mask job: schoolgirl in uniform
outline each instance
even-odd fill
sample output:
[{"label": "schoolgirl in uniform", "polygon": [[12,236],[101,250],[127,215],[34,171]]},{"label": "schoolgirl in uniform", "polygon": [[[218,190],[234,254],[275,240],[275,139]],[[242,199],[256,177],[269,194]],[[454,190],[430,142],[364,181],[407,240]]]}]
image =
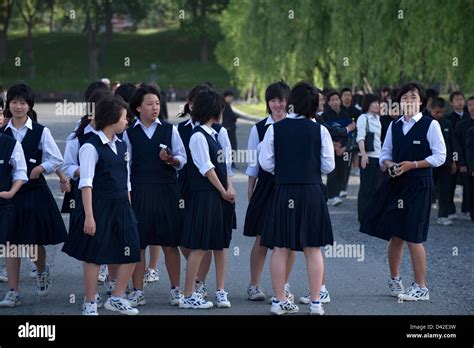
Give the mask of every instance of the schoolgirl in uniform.
[{"label": "schoolgirl in uniform", "polygon": [[[401,87],[397,100],[400,104],[403,116],[390,124],[382,148],[379,163],[384,170],[388,169],[391,177],[378,190],[365,211],[359,231],[389,241],[388,248],[388,260],[391,276],[388,283],[390,294],[403,300],[408,301],[429,300],[429,292],[426,286],[426,258],[423,243],[427,238],[433,186],[432,167],[437,167],[443,164],[446,158],[446,148],[439,123],[430,118],[423,116],[419,109],[425,99],[424,90],[420,83],[412,82]],[[404,289],[399,271],[405,242],[407,242],[413,267],[415,280],[410,287]]]},{"label": "schoolgirl in uniform", "polygon": [[[8,239],[11,244],[29,244],[38,246],[38,258],[35,262],[36,267],[37,295],[46,296],[51,286],[49,267],[46,262],[46,253],[44,245],[52,245],[64,242],[66,235],[66,229],[59,210],[44,177],[43,173],[48,174],[54,173],[62,164],[63,158],[48,128],[36,123],[36,114],[33,109],[35,97],[33,90],[25,84],[12,85],[7,94],[7,100],[9,123],[0,132],[12,137],[21,143],[27,163],[27,170],[28,182],[22,186],[13,199],[13,203],[15,215],[13,229]],[[20,257],[6,261],[10,270],[8,277],[11,282],[10,288],[18,289],[20,265]],[[5,299],[8,300],[9,292]]]},{"label": "schoolgirl in uniform", "polygon": [[294,113],[289,114],[285,119],[270,126],[267,130],[259,154],[259,162],[262,169],[275,175],[275,186],[271,200],[261,238],[261,245],[273,249],[270,265],[272,281],[275,297],[272,302],[271,313],[278,315],[297,312],[299,308],[286,297],[284,286],[287,274],[287,267],[290,250],[303,251],[306,258],[311,299],[309,306],[310,314],[324,314],[319,296],[323,275],[323,260],[320,247],[333,242],[332,230],[321,173],[330,173],[335,167],[332,139],[327,129],[316,122],[312,121],[318,108],[319,97],[318,92],[312,85],[303,82],[296,85],[291,91],[288,102],[293,108]]},{"label": "schoolgirl in uniform", "polygon": [[124,134],[124,141],[126,142],[131,162],[132,205],[137,216],[140,239],[141,257],[141,262],[137,264],[133,276],[134,291],[128,295],[128,299],[133,307],[145,304],[145,295],[143,290],[145,267],[145,248],[150,245],[159,245],[163,249],[171,287],[169,301],[171,305],[178,305],[182,295],[180,288],[180,253],[178,248],[182,231],[182,222],[184,218],[184,207],[180,207],[177,177],[177,170],[181,169],[186,162],[186,153],[177,129],[167,122],[158,120],[160,112],[160,93],[156,88],[150,85],[142,85],[135,90],[130,100],[130,108],[137,117],[136,121]]},{"label": "schoolgirl in uniform", "polygon": [[[205,282],[212,260],[212,251],[208,250],[202,258],[201,264],[197,273],[195,284],[195,291],[205,298],[207,297],[207,286]],[[232,177],[231,146],[227,131],[220,123],[216,122],[210,126],[218,133],[218,140],[226,154],[226,159],[227,173],[228,177]],[[178,124],[178,130],[183,141],[188,160],[190,157],[189,143],[193,130],[199,123],[191,118]],[[187,208],[192,192],[189,187],[188,172],[188,163],[179,172],[178,181],[180,189],[181,198]],[[189,91],[186,104],[180,118],[191,114],[194,100],[199,92],[212,90],[209,84],[204,84],[195,86]],[[228,214],[233,214],[233,224],[232,228],[236,230],[236,220],[235,211],[229,209]],[[189,254],[190,250],[182,247],[181,250],[186,259]],[[231,179],[228,184],[230,192],[235,192]]]},{"label": "schoolgirl in uniform", "polygon": [[[250,273],[251,277],[250,284],[247,289],[247,299],[254,301],[260,301],[265,299],[265,295],[260,285],[260,279],[268,249],[260,245],[260,241],[270,200],[274,186],[274,175],[263,170],[259,167],[258,163],[252,163],[249,161],[246,173],[248,176],[248,195],[249,203],[246,214],[244,229],[244,235],[250,237],[256,237],[252,250],[250,260]],[[251,129],[248,142],[248,150],[249,154],[258,154],[259,145],[263,140],[266,131],[270,125],[285,118],[287,114],[287,103],[290,90],[289,86],[284,82],[276,82],[269,85],[266,90],[265,95],[268,117],[256,123]],[[291,252],[288,260],[285,287],[286,295],[292,300],[293,295],[289,291],[288,279],[295,260],[296,253]]]},{"label": "schoolgirl in uniform", "polygon": [[127,125],[127,104],[119,97],[107,97],[100,100],[95,109],[95,128],[98,133],[91,137],[81,148],[79,152],[80,174],[79,188],[82,192],[82,207],[76,218],[63,248],[65,253],[83,262],[84,272],[84,283],[86,295],[82,313],[86,315],[97,315],[97,296],[96,292],[99,269],[101,264],[118,264],[117,279],[113,294],[106,302],[104,308],[124,314],[134,315],[139,313],[124,297],[127,284],[132,275],[136,263],[140,261],[140,248],[136,217],[131,207],[129,194],[130,188],[127,145],[116,136],[124,131]]},{"label": "schoolgirl in uniform", "polygon": [[[79,150],[93,135],[97,133],[94,127],[93,114],[93,108],[101,99],[112,95],[108,89],[105,89],[100,85],[91,84],[86,91],[88,98],[86,102],[88,106],[87,114],[82,117],[77,127],[67,138],[64,155],[64,161],[62,169],[65,175],[71,179],[71,190],[65,194],[61,213],[70,213],[69,230],[74,223],[76,208],[79,204],[78,212],[82,208],[81,192],[78,187],[80,177]],[[108,272],[107,265],[101,265],[98,280],[101,282],[105,282]],[[91,86],[96,86],[95,90],[90,91]],[[115,272],[113,278],[115,280]]]},{"label": "schoolgirl in uniform", "polygon": [[[10,233],[13,229],[14,219],[14,209],[13,198],[23,184],[28,181],[26,160],[25,159],[23,150],[20,143],[14,139],[4,134],[0,133],[0,244],[4,245],[11,237]],[[9,290],[4,300],[0,302],[0,307],[13,307],[20,304],[20,298],[18,292],[18,281],[13,277],[8,278],[6,273],[5,275],[10,290]],[[15,266],[15,262],[7,262],[7,266]],[[15,272],[14,267],[9,270],[10,274]]]},{"label": "schoolgirl in uniform", "polygon": [[195,291],[195,281],[199,266],[207,250],[213,250],[216,266],[217,290],[215,294],[218,307],[231,307],[224,289],[227,260],[227,250],[230,244],[233,221],[233,214],[228,213],[234,210],[235,193],[229,184],[231,180],[227,173],[226,156],[223,156],[224,150],[218,140],[218,132],[211,126],[220,119],[224,108],[223,97],[213,90],[199,92],[193,103],[192,115],[194,123],[199,122],[194,128],[189,144],[190,156],[188,163],[188,178],[191,195],[186,212],[181,246],[190,250],[187,260],[187,264],[184,297],[179,304],[179,308],[188,308],[199,309],[212,307],[213,303],[206,300]]}]

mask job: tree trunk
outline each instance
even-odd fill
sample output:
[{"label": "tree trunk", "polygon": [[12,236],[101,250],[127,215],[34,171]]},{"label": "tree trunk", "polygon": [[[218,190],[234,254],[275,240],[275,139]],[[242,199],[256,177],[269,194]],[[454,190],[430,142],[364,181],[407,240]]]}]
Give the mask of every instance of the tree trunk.
[{"label": "tree trunk", "polygon": [[50,0],[50,18],[49,25],[50,33],[51,33],[55,31],[55,20],[54,16],[55,8],[55,4],[56,0]]},{"label": "tree trunk", "polygon": [[208,39],[206,35],[202,35],[201,38],[200,58],[201,63],[208,63],[209,47],[209,43]]},{"label": "tree trunk", "polygon": [[32,80],[36,79],[35,78],[35,65],[34,56],[33,43],[32,30],[33,24],[33,20],[31,17],[30,20],[27,25],[28,26],[27,47],[28,56],[29,64],[29,78]]},{"label": "tree trunk", "polygon": [[3,27],[1,32],[0,30],[0,65],[2,65],[6,63],[7,57],[7,36],[9,24],[12,12],[13,5],[13,1],[8,1],[7,4],[6,14],[4,18],[3,19]]}]

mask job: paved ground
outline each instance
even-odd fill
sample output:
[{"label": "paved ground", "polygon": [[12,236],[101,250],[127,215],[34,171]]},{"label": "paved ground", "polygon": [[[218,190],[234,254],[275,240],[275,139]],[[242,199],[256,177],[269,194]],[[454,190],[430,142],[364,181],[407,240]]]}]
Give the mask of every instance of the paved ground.
[{"label": "paved ground", "polygon": [[[325,259],[327,285],[333,302],[324,306],[328,315],[362,315],[366,314],[385,315],[418,315],[473,314],[474,307],[473,282],[473,266],[474,224],[469,221],[457,221],[450,227],[439,227],[435,222],[436,210],[432,212],[430,231],[426,246],[428,262],[428,282],[431,300],[423,303],[398,303],[396,299],[387,296],[386,284],[388,273],[385,242],[359,233],[356,212],[359,177],[352,175],[348,191],[349,195],[342,205],[330,209],[336,244],[354,244],[364,247],[364,258],[360,261],[353,257],[334,257]],[[186,311],[167,305],[169,283],[162,258],[160,260],[160,281],[146,286],[147,305],[140,308],[141,314],[193,315],[198,314],[268,314],[269,306],[265,303],[247,301],[245,294],[249,279],[249,255],[254,240],[241,236],[247,203],[246,193],[247,181],[243,164],[239,164],[234,179],[237,195],[237,214],[238,228],[234,233],[229,256],[229,269],[226,286],[232,305],[232,309],[216,309],[201,311]],[[52,271],[53,286],[47,298],[38,298],[35,293],[35,280],[28,278],[29,262],[23,262],[21,289],[23,297],[23,306],[11,309],[1,309],[0,314],[79,314],[83,296],[81,263],[61,252],[61,246],[48,247]],[[55,106],[50,104],[37,107],[40,122],[48,126],[63,152],[65,140],[78,118],[54,116]],[[299,254],[291,278],[292,291],[297,297],[307,293],[306,270],[303,255]],[[246,148],[248,135],[252,124],[246,121],[238,122],[238,136],[239,148]],[[406,248],[401,273],[407,286],[413,277]],[[49,176],[48,181],[58,203],[62,202],[57,177]],[[272,292],[267,261],[263,277],[263,286],[268,295]],[[208,279],[209,289],[216,287],[213,268]],[[170,104],[170,115],[178,111],[178,104]],[[6,292],[7,284],[0,283],[1,297]],[[302,305],[299,312],[306,315],[307,309]],[[459,210],[459,191],[455,202]],[[99,314],[110,314],[105,310],[101,310]],[[100,292],[105,293],[104,287],[100,286]],[[74,296],[77,303],[70,303]]]}]

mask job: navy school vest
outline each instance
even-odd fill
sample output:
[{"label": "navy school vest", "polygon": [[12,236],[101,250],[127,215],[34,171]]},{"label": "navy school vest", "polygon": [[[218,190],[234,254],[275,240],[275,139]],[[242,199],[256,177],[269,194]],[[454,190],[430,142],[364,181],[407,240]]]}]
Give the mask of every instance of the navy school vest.
[{"label": "navy school vest", "polygon": [[296,119],[287,118],[274,124],[275,177],[275,184],[318,184],[322,183],[321,174],[321,130],[319,124],[308,119]]},{"label": "navy school vest", "polygon": [[95,168],[95,173],[93,181],[93,199],[111,199],[128,197],[127,179],[128,175],[127,164],[127,149],[126,144],[122,141],[116,141],[117,155],[112,151],[108,144],[103,144],[99,136],[95,134],[86,142],[94,146],[98,153],[98,161]]},{"label": "navy school vest", "polygon": [[[427,137],[428,130],[433,119],[423,116],[419,121],[415,123],[406,135],[403,134],[403,121],[393,122],[392,125],[392,143],[393,147],[392,152],[392,158],[393,162],[398,163],[405,161],[420,161],[433,154],[432,153]],[[420,169],[412,170],[404,174],[408,176],[432,176],[432,168],[424,168]]]},{"label": "navy school vest", "polygon": [[[43,151],[38,149],[40,143],[44,128],[45,127],[35,122],[32,122],[32,129],[28,129],[22,142],[21,143],[24,153],[27,165],[27,175],[29,179],[31,172],[34,168],[42,163]],[[46,184],[46,181],[42,173],[39,178],[35,180],[30,180],[26,183],[20,188],[19,192],[23,192],[29,190],[38,186]],[[11,128],[6,129],[4,128],[1,130],[7,135],[13,137],[13,134]]]},{"label": "navy school vest", "polygon": [[[17,142],[12,138],[6,135],[0,133],[0,192],[9,191],[12,185],[13,178],[12,174],[13,166],[9,163],[14,149]],[[0,205],[8,200],[0,198]]]},{"label": "navy school vest", "polygon": [[[265,118],[255,124],[257,131],[259,139],[260,144],[263,140],[267,130],[269,128],[270,124],[266,125],[267,118]],[[273,177],[274,176],[270,173],[263,170],[259,164],[258,178],[260,178],[260,179]]]},{"label": "navy school vest", "polygon": [[132,148],[131,183],[177,183],[177,176],[175,168],[161,160],[159,156],[161,149],[160,144],[165,145],[172,150],[172,137],[173,125],[163,121],[161,125],[157,124],[156,130],[150,140],[140,125],[126,129]]},{"label": "navy school vest", "polygon": [[[209,147],[209,154],[210,160],[215,167],[214,169],[220,181],[224,188],[227,188],[227,170],[225,158],[222,147],[215,139],[214,137],[210,135],[203,129],[199,125],[193,129],[193,134],[200,131],[205,137]],[[192,154],[188,160],[188,177],[191,191],[211,191],[216,189],[212,183],[207,178],[201,174],[192,159]]]}]

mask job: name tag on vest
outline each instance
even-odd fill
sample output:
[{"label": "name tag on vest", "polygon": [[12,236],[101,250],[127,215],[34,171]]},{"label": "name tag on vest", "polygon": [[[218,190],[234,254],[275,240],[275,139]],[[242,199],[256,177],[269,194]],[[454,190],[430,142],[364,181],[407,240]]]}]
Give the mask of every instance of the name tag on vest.
[{"label": "name tag on vest", "polygon": [[0,160],[0,165],[4,164],[4,160]]},{"label": "name tag on vest", "polygon": [[31,158],[29,161],[29,162],[34,163],[38,162],[36,160],[36,159]]},{"label": "name tag on vest", "polygon": [[417,145],[421,144],[421,141],[417,140],[415,140],[414,139],[413,144],[417,144]]},{"label": "name tag on vest", "polygon": [[444,131],[447,132],[449,131],[449,128],[445,128]]}]

